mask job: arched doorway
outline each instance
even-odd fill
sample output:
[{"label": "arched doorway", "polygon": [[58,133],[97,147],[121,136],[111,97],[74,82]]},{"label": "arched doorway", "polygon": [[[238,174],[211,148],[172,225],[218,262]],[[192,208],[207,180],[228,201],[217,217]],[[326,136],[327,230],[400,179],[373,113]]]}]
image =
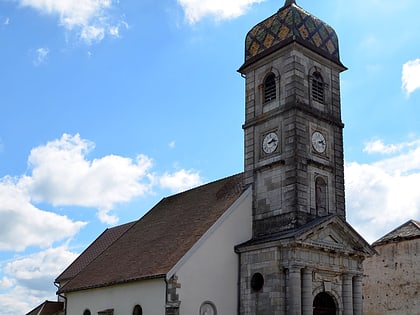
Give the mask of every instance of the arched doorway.
[{"label": "arched doorway", "polygon": [[334,300],[330,294],[324,292],[320,292],[315,298],[313,303],[314,315],[336,315],[337,308]]}]

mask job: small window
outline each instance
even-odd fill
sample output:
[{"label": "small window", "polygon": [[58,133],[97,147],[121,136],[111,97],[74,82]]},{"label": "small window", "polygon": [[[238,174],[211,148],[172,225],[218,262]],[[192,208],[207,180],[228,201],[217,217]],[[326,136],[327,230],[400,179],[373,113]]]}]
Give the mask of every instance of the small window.
[{"label": "small window", "polygon": [[136,305],[133,310],[133,315],[141,315],[143,314],[142,309],[140,305]]},{"label": "small window", "polygon": [[318,72],[314,72],[312,76],[312,99],[315,101],[323,104],[324,102],[324,82],[322,77],[320,73]]},{"label": "small window", "polygon": [[266,103],[276,99],[276,79],[274,74],[272,73],[270,73],[266,78],[264,82],[264,103]]},{"label": "small window", "polygon": [[251,287],[254,292],[258,292],[261,291],[264,285],[264,278],[262,274],[260,273],[256,273],[252,276],[251,281]]},{"label": "small window", "polygon": [[201,305],[199,315],[217,315],[217,311],[215,305],[211,302],[205,302]]},{"label": "small window", "polygon": [[83,313],[83,315],[91,315],[91,313],[89,309],[86,309]]}]

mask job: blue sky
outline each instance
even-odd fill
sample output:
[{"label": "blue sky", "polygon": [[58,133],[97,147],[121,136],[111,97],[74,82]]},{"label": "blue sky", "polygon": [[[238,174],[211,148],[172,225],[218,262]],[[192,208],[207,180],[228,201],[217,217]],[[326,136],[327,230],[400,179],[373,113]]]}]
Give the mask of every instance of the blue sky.
[{"label": "blue sky", "polygon": [[[244,38],[250,28],[275,12],[284,4],[284,0],[147,0],[127,1],[105,0],[0,0],[0,67],[1,71],[0,124],[0,287],[1,315],[25,313],[46,299],[55,299],[53,280],[79,253],[107,227],[137,219],[163,197],[182,190],[240,172],[243,168],[244,80],[236,71],[244,61]],[[341,61],[349,68],[341,77],[346,169],[346,200],[348,220],[370,243],[409,219],[420,219],[420,80],[419,19],[420,3],[416,0],[325,0],[321,1],[297,0],[298,4],[336,29],[340,40]]]}]

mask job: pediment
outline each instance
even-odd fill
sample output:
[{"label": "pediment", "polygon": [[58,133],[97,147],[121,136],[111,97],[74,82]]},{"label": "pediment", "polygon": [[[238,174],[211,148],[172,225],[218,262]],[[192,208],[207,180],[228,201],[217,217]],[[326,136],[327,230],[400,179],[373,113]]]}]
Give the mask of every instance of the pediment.
[{"label": "pediment", "polygon": [[304,227],[295,235],[295,241],[301,245],[320,248],[356,255],[371,255],[375,253],[372,247],[344,220],[337,216],[332,216],[310,226]]}]

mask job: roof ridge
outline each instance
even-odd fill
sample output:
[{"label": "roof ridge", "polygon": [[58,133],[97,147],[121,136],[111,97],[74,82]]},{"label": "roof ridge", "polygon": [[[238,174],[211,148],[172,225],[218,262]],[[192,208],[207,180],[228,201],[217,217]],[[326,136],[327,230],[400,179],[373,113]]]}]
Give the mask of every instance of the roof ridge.
[{"label": "roof ridge", "polygon": [[418,221],[413,219],[411,220],[410,220],[420,231],[420,221]]},{"label": "roof ridge", "polygon": [[393,235],[397,232],[405,228],[409,228],[409,226],[413,226],[417,229],[416,230],[420,231],[420,222],[413,219],[410,219],[384,235],[377,240],[372,244],[374,246],[389,242],[402,240],[406,240],[418,237],[418,235],[417,234],[405,235],[399,234],[401,235]]},{"label": "roof ridge", "polygon": [[132,225],[128,227],[127,227],[124,232],[123,232],[107,246],[97,255],[84,267],[76,273],[73,277],[60,279],[62,280],[60,281],[67,280],[71,279],[70,280],[76,276],[78,274],[87,266],[99,256],[110,246],[123,235],[135,225],[139,220],[140,219],[132,221],[123,224],[112,227],[107,228],[98,236],[79,254],[75,260],[73,260],[71,264],[55,279],[55,283],[57,283],[61,276],[67,272],[74,264],[78,259],[90,249],[92,249],[96,242],[108,232],[125,226]]},{"label": "roof ridge", "polygon": [[201,189],[208,185],[215,184],[222,181],[226,181],[233,178],[243,174],[243,172],[242,172],[232,175],[219,179],[209,182],[201,184],[201,185],[191,188],[187,190],[176,193],[162,198],[162,200],[176,197],[185,193],[191,192],[195,190]]},{"label": "roof ridge", "polygon": [[[77,273],[72,279],[82,272],[82,271],[96,260],[105,253],[108,248],[110,247],[118,240],[123,236],[137,224],[140,219],[133,221],[120,225],[116,226],[112,228],[108,228],[100,235],[102,236],[105,232],[115,228],[121,227],[127,225],[131,225],[126,229],[116,238],[107,246],[102,250],[102,252],[97,255],[83,268],[78,272]],[[95,240],[91,245],[97,240],[99,239],[99,237],[95,239]],[[64,287],[72,280],[70,278],[70,281],[65,284]],[[81,256],[80,254],[79,257]]]}]

